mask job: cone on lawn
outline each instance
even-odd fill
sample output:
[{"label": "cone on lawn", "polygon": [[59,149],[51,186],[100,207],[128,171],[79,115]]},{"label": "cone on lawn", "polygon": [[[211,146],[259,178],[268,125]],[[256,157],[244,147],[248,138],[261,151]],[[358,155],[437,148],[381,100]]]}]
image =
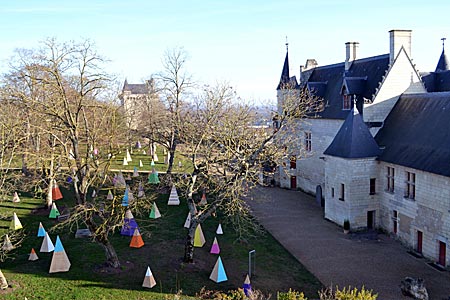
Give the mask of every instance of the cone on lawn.
[{"label": "cone on lawn", "polygon": [[216,234],[220,235],[224,233],[223,232],[221,224],[219,222],[218,228],[217,226]]},{"label": "cone on lawn", "polygon": [[106,198],[108,200],[113,200],[114,198],[113,194],[112,194],[111,190],[109,190]]},{"label": "cone on lawn", "polygon": [[17,193],[18,192],[14,192],[13,198],[12,201],[14,203],[19,203],[20,201],[20,199]]},{"label": "cone on lawn", "polygon": [[158,162],[159,160],[158,156],[157,156],[156,152],[154,152],[153,157],[153,161]]},{"label": "cone on lawn", "polygon": [[141,167],[142,169],[143,165],[142,160],[139,160],[139,167]]},{"label": "cone on lawn", "polygon": [[134,167],[133,173],[133,177],[139,177],[139,175],[137,167]]},{"label": "cone on lawn", "polygon": [[138,140],[135,145],[136,150],[137,149],[141,149],[141,144],[139,140]]},{"label": "cone on lawn", "polygon": [[250,296],[252,290],[249,276],[247,273],[246,278],[243,285],[243,290],[246,296],[249,297],[249,294]]},{"label": "cone on lawn", "polygon": [[91,198],[95,198],[97,195],[95,188],[92,192]]},{"label": "cone on lawn", "polygon": [[150,213],[149,218],[151,218],[156,219],[161,217],[161,215],[158,208],[156,204],[156,202],[153,202],[152,208]]},{"label": "cone on lawn", "polygon": [[142,152],[143,155],[146,155],[146,151],[144,149]]},{"label": "cone on lawn", "polygon": [[189,212],[186,219],[184,224],[184,228],[190,228],[191,220],[191,213]]},{"label": "cone on lawn", "polygon": [[148,179],[148,183],[155,184],[156,184],[160,183],[159,176],[158,178],[158,173],[153,166],[152,171],[149,175]]},{"label": "cone on lawn", "polygon": [[14,211],[13,216],[13,217],[11,221],[10,228],[10,229],[14,230],[18,230],[23,228],[21,223],[18,217],[17,216],[17,215]]},{"label": "cone on lawn", "polygon": [[121,235],[130,236],[132,236],[134,233],[135,229],[138,229],[138,226],[135,220],[133,214],[132,216],[131,210],[128,209],[125,214],[124,221],[124,223],[121,230]]},{"label": "cone on lawn", "polygon": [[132,160],[130,153],[128,149],[126,149],[126,158],[127,162],[131,162]]},{"label": "cone on lawn", "polygon": [[30,253],[29,256],[28,260],[31,261],[35,261],[39,259],[39,258],[36,253],[34,249],[35,248],[32,248]]},{"label": "cone on lawn", "polygon": [[123,160],[122,165],[126,166],[127,164],[128,166],[128,162],[126,157],[124,157]]},{"label": "cone on lawn", "polygon": [[154,277],[151,271],[149,265],[148,267],[145,276],[142,286],[147,288],[151,288],[155,286],[156,284]]},{"label": "cone on lawn", "polygon": [[122,206],[128,206],[129,202],[129,194],[128,185],[125,190],[124,195],[122,201]]},{"label": "cone on lawn", "polygon": [[37,237],[45,237],[46,232],[41,222],[40,221],[37,235]]},{"label": "cone on lawn", "polygon": [[52,252],[54,249],[54,245],[51,240],[47,232],[46,231],[45,236],[41,245],[40,252]]},{"label": "cone on lawn", "polygon": [[56,180],[53,181],[52,194],[52,200],[55,201],[63,198],[63,197],[58,185],[57,184]]},{"label": "cone on lawn", "polygon": [[144,242],[140,233],[138,229],[139,228],[135,228],[134,233],[133,235],[129,246],[135,248],[139,248],[143,246],[144,246]]},{"label": "cone on lawn", "polygon": [[206,194],[204,191],[203,194],[201,198],[201,201],[199,203],[200,206],[203,206],[207,204],[206,195]]},{"label": "cone on lawn", "polygon": [[6,233],[5,238],[2,246],[2,250],[6,251],[10,251],[14,249],[14,247],[11,242],[8,235]]},{"label": "cone on lawn", "polygon": [[219,254],[220,252],[220,248],[218,244],[217,238],[215,236],[210,252],[212,254]]},{"label": "cone on lawn", "polygon": [[177,193],[177,191],[175,185],[173,185],[171,191],[168,202],[168,205],[179,205],[180,203],[179,197]]},{"label": "cone on lawn", "polygon": [[222,281],[227,281],[227,276],[221,259],[220,256],[219,256],[213,269],[211,273],[209,278],[213,281],[217,283],[224,282]]},{"label": "cone on lawn", "polygon": [[69,271],[71,264],[64,249],[60,239],[58,235],[57,237],[54,250],[52,259],[49,271],[49,273],[64,272],[65,272]]},{"label": "cone on lawn", "polygon": [[60,214],[59,209],[58,211],[57,207],[55,203],[52,203],[51,212],[50,210],[49,218],[56,219]]},{"label": "cone on lawn", "polygon": [[194,247],[203,247],[206,241],[200,224],[198,224],[196,230],[195,229],[194,242]]},{"label": "cone on lawn", "polygon": [[137,197],[140,198],[145,197],[145,193],[144,188],[141,182],[140,181],[138,188],[138,193]]}]

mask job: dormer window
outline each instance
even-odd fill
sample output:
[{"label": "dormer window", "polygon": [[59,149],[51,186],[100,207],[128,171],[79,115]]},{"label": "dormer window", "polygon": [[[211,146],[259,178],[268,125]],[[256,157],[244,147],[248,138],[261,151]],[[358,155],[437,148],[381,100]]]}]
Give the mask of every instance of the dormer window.
[{"label": "dormer window", "polygon": [[351,95],[344,94],[343,97],[343,110],[350,110],[351,108]]},{"label": "dormer window", "polygon": [[341,92],[343,101],[343,104],[342,109],[345,110],[350,110],[351,108],[351,97],[350,93],[349,95],[346,87],[345,84],[342,88]]}]

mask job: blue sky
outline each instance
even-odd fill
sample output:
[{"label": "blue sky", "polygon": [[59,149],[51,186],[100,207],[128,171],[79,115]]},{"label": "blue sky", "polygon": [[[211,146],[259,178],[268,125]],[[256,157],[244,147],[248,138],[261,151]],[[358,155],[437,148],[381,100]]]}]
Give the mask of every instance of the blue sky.
[{"label": "blue sky", "polygon": [[22,0],[18,1],[3,1],[0,10],[0,27],[2,39],[0,50],[0,65],[3,71],[7,71],[7,63],[15,48],[36,48],[46,37],[56,37],[59,41],[90,39],[96,43],[99,52],[111,60],[107,70],[118,74],[121,79],[128,78],[129,83],[137,83],[161,70],[161,60],[165,50],[175,47],[184,47],[191,57],[186,68],[198,82],[212,84],[217,81],[228,81],[242,98],[249,101],[274,101],[276,97],[276,88],[285,54],[285,37],[288,36],[291,74],[298,76],[300,64],[304,64],[307,58],[315,58],[320,65],[342,62],[345,58],[345,42],[356,40],[359,44],[358,58],[389,53],[389,29],[412,29],[412,56],[420,72],[434,70],[442,50],[440,38],[448,36],[450,44],[450,21],[446,16],[450,10],[450,0],[419,1],[415,0],[379,1],[352,0],[280,1],[249,0],[207,1],[186,1],[112,0],[108,1],[86,0],[71,1],[39,0]]}]

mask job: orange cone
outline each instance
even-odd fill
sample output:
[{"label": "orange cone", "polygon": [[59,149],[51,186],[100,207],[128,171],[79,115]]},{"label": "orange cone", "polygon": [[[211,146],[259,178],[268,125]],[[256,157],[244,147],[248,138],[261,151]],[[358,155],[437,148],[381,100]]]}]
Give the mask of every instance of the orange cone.
[{"label": "orange cone", "polygon": [[52,193],[52,200],[55,201],[63,198],[62,194],[56,182],[56,179],[53,184]]},{"label": "orange cone", "polygon": [[144,244],[144,243],[141,235],[138,229],[136,228],[134,232],[133,236],[130,243],[130,247],[139,248],[145,245]]}]

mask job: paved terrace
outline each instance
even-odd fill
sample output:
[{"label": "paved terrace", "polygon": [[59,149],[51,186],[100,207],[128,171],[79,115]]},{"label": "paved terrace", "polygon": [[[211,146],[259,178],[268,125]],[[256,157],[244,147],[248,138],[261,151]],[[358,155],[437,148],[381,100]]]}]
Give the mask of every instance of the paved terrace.
[{"label": "paved terrace", "polygon": [[402,295],[399,286],[402,279],[407,276],[424,278],[430,300],[447,300],[450,295],[450,272],[437,270],[428,264],[429,261],[422,258],[416,258],[407,253],[407,249],[397,241],[383,234],[369,236],[360,234],[344,234],[342,228],[324,219],[322,209],[316,203],[314,198],[301,192],[274,188],[258,188],[253,193],[253,201],[248,201],[254,214],[265,228],[292,254],[326,286],[333,285],[359,287],[364,286],[377,292],[380,300],[412,299]]}]

